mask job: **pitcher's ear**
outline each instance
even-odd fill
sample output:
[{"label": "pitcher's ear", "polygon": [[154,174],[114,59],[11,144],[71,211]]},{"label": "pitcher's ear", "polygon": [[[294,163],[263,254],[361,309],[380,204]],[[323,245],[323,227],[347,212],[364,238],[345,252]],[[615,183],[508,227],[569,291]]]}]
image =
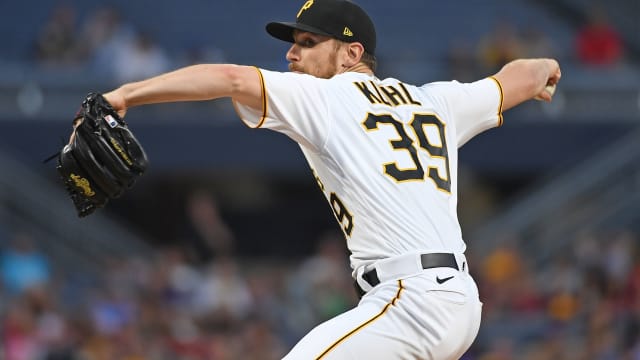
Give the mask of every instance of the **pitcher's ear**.
[{"label": "pitcher's ear", "polygon": [[359,63],[364,53],[364,48],[362,44],[358,42],[347,43],[346,57],[344,67],[351,67]]}]

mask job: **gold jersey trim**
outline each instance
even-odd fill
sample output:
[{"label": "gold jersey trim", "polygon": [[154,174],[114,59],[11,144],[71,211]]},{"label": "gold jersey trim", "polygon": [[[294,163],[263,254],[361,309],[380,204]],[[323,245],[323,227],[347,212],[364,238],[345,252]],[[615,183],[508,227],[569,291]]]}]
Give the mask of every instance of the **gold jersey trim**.
[{"label": "gold jersey trim", "polygon": [[267,116],[268,104],[267,99],[266,88],[263,75],[259,68],[255,67],[256,71],[257,71],[259,76],[261,89],[262,105],[262,115],[260,120],[256,128],[260,128],[263,124]]},{"label": "gold jersey trim", "polygon": [[234,109],[239,116],[243,121],[246,126],[253,129],[261,127],[264,123],[266,119],[268,110],[268,105],[265,82],[263,75],[260,69],[256,66],[252,66],[256,71],[258,75],[260,83],[262,103],[261,102],[262,111],[259,122],[254,127],[251,122],[244,120],[243,113],[240,109],[241,104],[232,99],[232,104]]},{"label": "gold jersey trim", "polygon": [[488,77],[493,80],[497,85],[500,93],[500,101],[498,111],[498,127],[502,126],[504,121],[502,111],[503,107],[504,95],[503,88],[499,80],[493,76]]}]

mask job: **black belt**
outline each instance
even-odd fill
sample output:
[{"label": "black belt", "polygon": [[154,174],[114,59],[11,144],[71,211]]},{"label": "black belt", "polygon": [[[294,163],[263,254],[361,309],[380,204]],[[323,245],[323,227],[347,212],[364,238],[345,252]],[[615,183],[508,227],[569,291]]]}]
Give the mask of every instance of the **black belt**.
[{"label": "black belt", "polygon": [[[421,259],[422,268],[426,269],[442,267],[447,267],[459,270],[455,255],[450,253],[428,253],[420,255]],[[376,287],[380,282],[375,268],[363,274],[362,277],[371,287]],[[359,285],[356,280],[355,285],[359,298],[366,293]]]}]

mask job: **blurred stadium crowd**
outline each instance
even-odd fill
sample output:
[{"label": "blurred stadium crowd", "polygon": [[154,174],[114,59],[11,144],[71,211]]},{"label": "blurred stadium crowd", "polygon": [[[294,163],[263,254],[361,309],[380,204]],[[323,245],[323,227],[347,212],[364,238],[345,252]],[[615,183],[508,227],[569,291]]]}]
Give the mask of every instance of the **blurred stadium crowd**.
[{"label": "blurred stadium crowd", "polygon": [[[102,273],[68,272],[39,245],[50,240],[21,226],[0,222],[0,360],[169,360],[268,360],[281,358],[292,345],[313,326],[354,306],[356,299],[342,237],[337,226],[290,240],[306,242],[311,251],[279,257],[243,253],[245,237],[237,237],[238,225],[230,220],[207,193],[192,198],[189,206],[175,210],[188,220],[189,229],[173,241],[156,241],[149,254],[106,257]],[[640,359],[640,226],[625,226],[590,228],[574,233],[569,246],[547,258],[542,268],[520,244],[536,240],[504,228],[502,235],[506,240],[488,251],[480,251],[471,231],[466,236],[470,269],[479,283],[484,309],[479,337],[464,360],[587,360]],[[52,7],[19,54],[0,54],[1,65],[16,61],[30,72],[41,74],[43,83],[52,74],[76,74],[64,86],[73,88],[94,80],[102,86],[140,79],[183,65],[201,62],[236,61],[235,49],[221,44],[192,42],[179,48],[159,40],[163,31],[137,28],[134,21],[112,6],[98,6],[79,17],[79,5],[69,1]],[[636,49],[629,39],[635,36],[608,19],[599,7],[589,7],[579,20],[566,14],[568,4],[586,5],[590,1],[563,1],[551,6],[545,1],[513,1],[509,7],[540,5],[556,17],[566,16],[567,32],[549,34],[544,28],[520,24],[501,18],[470,38],[455,37],[428,58],[430,70],[421,69],[412,75],[419,82],[423,77],[468,81],[492,72],[511,59],[522,57],[555,56],[572,66],[583,66],[608,73],[613,69],[639,68]],[[467,190],[460,203],[477,211],[475,215],[462,214],[463,223],[477,224],[495,214],[499,197],[491,198],[486,187]],[[408,60],[422,59],[399,41],[395,53],[398,63],[381,55],[381,76],[399,71],[412,77]],[[147,223],[159,222],[154,204],[143,209],[124,198],[120,210],[127,214],[150,212]],[[282,53],[276,57],[257,60],[277,68],[284,65]],[[271,241],[270,236],[255,228],[255,243]],[[34,113],[32,93],[24,114]],[[4,84],[12,82],[10,70],[2,72]],[[285,221],[265,212],[266,221]],[[96,77],[89,79],[77,75],[89,73]]]},{"label": "blurred stadium crowd", "polygon": [[[190,45],[175,46],[174,42],[182,40],[179,36],[170,37],[160,32],[152,34],[147,21],[129,19],[116,7],[111,5],[99,6],[81,16],[78,9],[68,3],[62,3],[54,7],[37,32],[31,44],[22,49],[23,54],[38,67],[47,70],[61,71],[82,68],[90,70],[92,75],[112,80],[114,84],[141,79],[184,65],[201,62],[224,62],[230,60],[250,61],[255,59],[241,58],[234,54],[239,52],[236,46],[223,41],[192,41]],[[426,56],[434,59],[444,58],[447,62],[439,76],[466,81],[476,80],[479,76],[494,73],[505,63],[516,58],[529,57],[554,57],[581,65],[609,68],[627,64],[630,60],[630,50],[625,44],[623,33],[616,28],[601,7],[594,5],[585,14],[581,24],[570,35],[564,31],[551,33],[544,29],[545,24],[536,24],[537,18],[523,24],[524,18],[518,17],[511,19],[506,15],[484,25],[483,31],[478,34],[462,36],[456,35],[431,45],[435,52]],[[404,51],[380,54],[383,60],[389,57],[390,67],[395,67],[396,61],[404,59],[420,59],[421,53],[405,46]],[[283,54],[279,54],[280,65],[284,64]],[[390,75],[402,70],[389,69]],[[382,46],[394,49],[382,41]],[[387,62],[381,61],[382,67]]]},{"label": "blurred stadium crowd", "polygon": [[[249,259],[221,253],[209,261],[197,261],[181,246],[157,247],[151,254],[108,259],[103,273],[97,276],[80,273],[62,274],[35,245],[28,231],[4,235],[10,236],[0,258],[2,355],[4,359],[181,359],[185,360],[278,359],[303,335],[317,323],[349,309],[356,301],[341,236],[329,231],[317,239],[317,249],[306,256],[284,261],[266,258]],[[468,257],[482,294],[484,317],[478,340],[464,358],[470,360],[640,359],[640,262],[638,233],[620,229],[613,231],[576,233],[578,246],[569,253],[557,254],[544,269],[535,268],[527,260],[527,255],[509,245],[497,247],[486,257],[476,258],[472,252]]]}]

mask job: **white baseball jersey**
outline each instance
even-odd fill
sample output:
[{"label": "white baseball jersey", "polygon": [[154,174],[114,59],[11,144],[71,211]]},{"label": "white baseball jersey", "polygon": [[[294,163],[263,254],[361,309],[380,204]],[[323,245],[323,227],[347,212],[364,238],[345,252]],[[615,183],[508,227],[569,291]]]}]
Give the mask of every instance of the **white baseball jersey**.
[{"label": "white baseball jersey", "polygon": [[[490,78],[467,84],[455,82],[439,82],[417,87],[392,79],[381,80],[371,75],[349,72],[328,80],[300,74],[259,70],[263,87],[263,109],[257,110],[236,103],[237,112],[249,126],[267,128],[284,133],[299,144],[346,237],[355,279],[366,293],[356,307],[317,326],[299,341],[286,356],[284,360],[411,359],[458,359],[469,347],[477,334],[481,320],[481,304],[475,282],[469,273],[464,256],[465,245],[457,218],[457,149],[476,134],[501,123],[502,90],[497,80]],[[422,268],[420,253],[442,252],[455,254],[458,267]],[[378,284],[368,283],[362,273],[377,270]]]},{"label": "white baseball jersey", "polygon": [[478,133],[501,124],[501,87],[495,79],[489,78],[468,84],[453,81],[432,83],[416,87],[392,78],[381,80],[371,75],[352,72],[337,75],[328,80],[302,74],[273,72],[259,69],[266,98],[261,112],[236,103],[236,110],[245,123],[252,127],[267,128],[284,133],[299,144],[346,237],[353,270],[377,260],[407,253],[436,252],[464,253],[465,247],[457,216],[457,180],[458,148]]}]

